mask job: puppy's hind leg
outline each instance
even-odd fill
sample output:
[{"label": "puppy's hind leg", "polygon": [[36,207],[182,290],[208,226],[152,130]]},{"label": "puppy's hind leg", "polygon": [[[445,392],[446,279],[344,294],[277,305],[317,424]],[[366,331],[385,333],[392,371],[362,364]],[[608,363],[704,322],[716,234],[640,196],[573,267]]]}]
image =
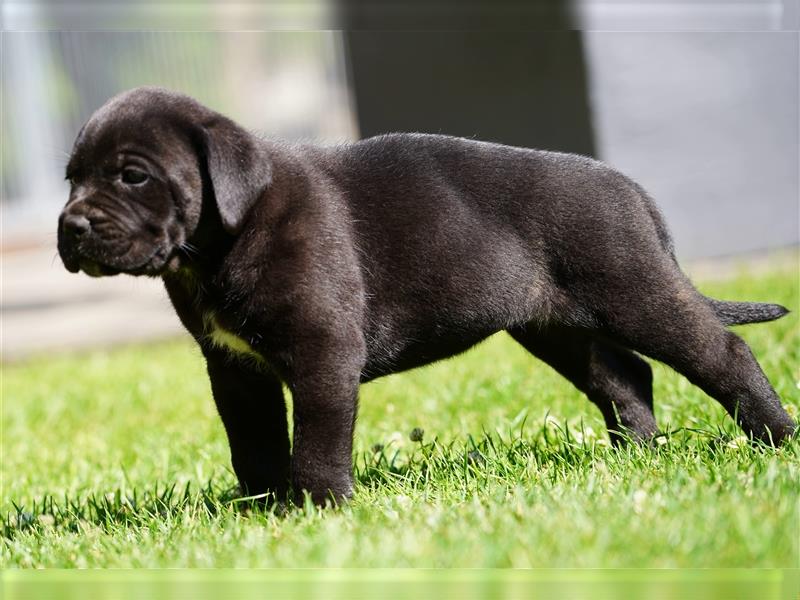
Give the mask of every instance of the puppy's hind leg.
[{"label": "puppy's hind leg", "polygon": [[653,412],[652,373],[649,365],[631,352],[594,338],[589,332],[573,328],[553,327],[542,330],[532,323],[529,327],[510,328],[509,334],[531,353],[552,367],[585,394],[600,409],[606,423],[612,443],[618,445],[626,436],[642,440],[650,439],[658,432]]},{"label": "puppy's hind leg", "polygon": [[687,280],[664,275],[637,289],[629,298],[621,289],[615,306],[635,306],[637,310],[616,310],[600,315],[603,332],[616,342],[671,366],[718,401],[751,437],[767,442],[778,443],[792,434],[797,426],[782,407],[779,399],[746,343],[735,334],[727,330],[708,301],[695,290]]}]

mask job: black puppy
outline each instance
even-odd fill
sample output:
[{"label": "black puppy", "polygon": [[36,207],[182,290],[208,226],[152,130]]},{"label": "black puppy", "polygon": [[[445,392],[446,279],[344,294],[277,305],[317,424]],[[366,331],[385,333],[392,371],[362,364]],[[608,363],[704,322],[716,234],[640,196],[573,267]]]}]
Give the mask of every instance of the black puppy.
[{"label": "black puppy", "polygon": [[[393,134],[335,147],[283,144],[256,138],[227,118],[185,96],[155,88],[138,88],[115,97],[93,115],[78,135],[67,169],[72,193],[59,221],[59,252],[68,270],[96,275],[128,274],[162,276],[175,309],[205,355],[215,400],[229,437],[234,470],[247,494],[307,490],[315,502],[348,497],[352,492],[351,452],[359,383],[457,354],[502,329],[572,382],[600,407],[614,441],[621,432],[647,439],[655,434],[650,367],[634,351],[671,365],[720,402],[753,438],[779,443],[796,429],[746,344],[724,326],[777,319],[787,311],[778,305],[715,301],[698,293],[677,265],[666,226],[651,198],[633,181],[593,159],[435,135]],[[282,381],[290,388],[294,401],[294,435],[291,456]]]}]

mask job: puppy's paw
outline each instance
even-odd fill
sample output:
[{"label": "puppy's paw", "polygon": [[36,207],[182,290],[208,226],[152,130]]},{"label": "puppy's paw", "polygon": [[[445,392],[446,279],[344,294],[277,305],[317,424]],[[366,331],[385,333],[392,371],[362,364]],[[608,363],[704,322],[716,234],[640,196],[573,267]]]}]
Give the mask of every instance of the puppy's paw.
[{"label": "puppy's paw", "polygon": [[333,479],[310,481],[307,479],[301,479],[295,480],[293,487],[293,498],[296,505],[301,506],[305,504],[307,498],[316,506],[323,507],[327,505],[338,506],[347,502],[353,496],[353,487],[352,478],[349,476]]}]

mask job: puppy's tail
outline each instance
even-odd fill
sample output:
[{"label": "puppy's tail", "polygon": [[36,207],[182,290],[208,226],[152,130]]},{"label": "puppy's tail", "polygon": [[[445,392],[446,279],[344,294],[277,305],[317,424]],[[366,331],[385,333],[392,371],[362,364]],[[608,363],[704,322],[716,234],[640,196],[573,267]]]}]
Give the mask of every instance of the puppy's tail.
[{"label": "puppy's tail", "polygon": [[705,298],[723,324],[727,326],[771,321],[781,318],[790,312],[786,307],[777,304],[767,303],[723,301],[710,298]]}]

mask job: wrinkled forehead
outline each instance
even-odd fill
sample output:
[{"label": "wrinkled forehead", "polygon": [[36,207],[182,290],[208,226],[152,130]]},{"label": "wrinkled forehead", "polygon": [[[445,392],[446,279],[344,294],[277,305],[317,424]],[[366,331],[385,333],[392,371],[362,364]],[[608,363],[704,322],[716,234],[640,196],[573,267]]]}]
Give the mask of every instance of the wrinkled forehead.
[{"label": "wrinkled forehead", "polygon": [[170,111],[152,107],[143,107],[117,102],[110,102],[94,113],[81,130],[76,138],[67,167],[67,172],[77,170],[88,162],[95,163],[122,154],[136,154],[158,162],[175,160],[178,153],[185,152],[191,147],[187,130],[188,124],[186,119],[178,118]]}]

